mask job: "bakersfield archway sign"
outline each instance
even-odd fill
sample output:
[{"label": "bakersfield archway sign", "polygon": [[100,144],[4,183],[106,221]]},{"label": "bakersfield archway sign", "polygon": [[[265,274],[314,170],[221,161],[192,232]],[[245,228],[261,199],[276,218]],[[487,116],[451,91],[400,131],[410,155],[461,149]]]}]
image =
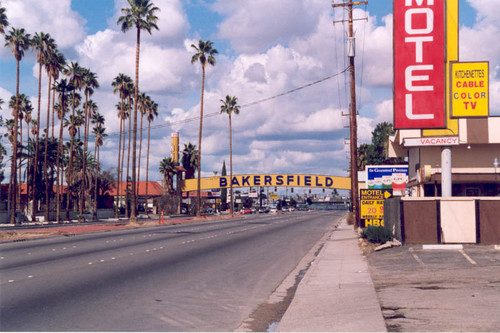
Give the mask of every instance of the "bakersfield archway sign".
[{"label": "bakersfield archway sign", "polygon": [[[317,188],[350,190],[350,177],[344,177],[320,175],[286,174],[247,174],[245,175],[233,175],[232,182],[233,188],[246,187],[258,187],[262,186],[281,187],[298,187]],[[230,187],[230,176],[214,176],[201,178],[201,190],[206,190]],[[197,191],[197,179],[188,179],[184,181],[183,191]]]}]

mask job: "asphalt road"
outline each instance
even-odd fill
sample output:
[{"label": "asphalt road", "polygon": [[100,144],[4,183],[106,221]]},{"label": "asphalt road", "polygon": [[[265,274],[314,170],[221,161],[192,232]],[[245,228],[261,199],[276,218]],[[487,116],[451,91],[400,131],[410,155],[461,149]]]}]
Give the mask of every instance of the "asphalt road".
[{"label": "asphalt road", "polygon": [[5,244],[0,244],[0,331],[233,331],[260,304],[265,300],[314,244],[334,225],[344,212],[297,212],[278,215],[253,215],[243,218],[100,233]]}]

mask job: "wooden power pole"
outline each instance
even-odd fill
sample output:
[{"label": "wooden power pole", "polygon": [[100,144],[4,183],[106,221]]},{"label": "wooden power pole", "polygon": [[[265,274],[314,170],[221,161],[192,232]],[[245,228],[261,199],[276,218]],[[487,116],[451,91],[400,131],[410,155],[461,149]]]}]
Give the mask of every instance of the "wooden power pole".
[{"label": "wooden power pole", "polygon": [[[357,144],[357,113],[356,102],[355,79],[355,43],[353,27],[353,6],[358,5],[367,4],[369,1],[359,1],[347,0],[349,1],[337,4],[333,3],[332,8],[343,7],[348,9],[348,55],[350,67],[350,93],[351,97],[350,108],[350,163],[351,185],[351,194],[352,208],[355,219],[354,227],[358,229],[360,219],[358,191]],[[334,21],[334,23],[341,22],[343,21]]]}]

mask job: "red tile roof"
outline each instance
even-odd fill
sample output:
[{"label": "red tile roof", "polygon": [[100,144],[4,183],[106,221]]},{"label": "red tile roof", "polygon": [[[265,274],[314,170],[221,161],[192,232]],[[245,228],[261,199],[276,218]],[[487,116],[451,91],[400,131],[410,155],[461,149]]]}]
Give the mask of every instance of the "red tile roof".
[{"label": "red tile roof", "polygon": [[[164,190],[162,186],[158,183],[153,181],[148,181],[148,196],[160,196],[164,194]],[[138,196],[146,196],[146,181],[141,181],[137,183],[138,187]],[[120,196],[124,196],[126,194],[125,190],[128,183],[124,181],[120,183]],[[113,183],[114,186],[108,194],[112,196],[116,196],[116,189],[115,187],[116,183]],[[132,188],[132,183],[129,181],[129,188]]]}]

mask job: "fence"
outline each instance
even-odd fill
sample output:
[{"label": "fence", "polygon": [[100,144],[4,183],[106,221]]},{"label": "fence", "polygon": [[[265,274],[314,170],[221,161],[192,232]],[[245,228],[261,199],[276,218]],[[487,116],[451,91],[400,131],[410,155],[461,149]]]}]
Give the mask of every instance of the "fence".
[{"label": "fence", "polygon": [[415,244],[473,243],[490,244],[500,244],[500,198],[487,197],[419,198],[399,198],[395,197],[384,201],[384,221],[385,227],[390,229],[395,237],[404,243]]}]

